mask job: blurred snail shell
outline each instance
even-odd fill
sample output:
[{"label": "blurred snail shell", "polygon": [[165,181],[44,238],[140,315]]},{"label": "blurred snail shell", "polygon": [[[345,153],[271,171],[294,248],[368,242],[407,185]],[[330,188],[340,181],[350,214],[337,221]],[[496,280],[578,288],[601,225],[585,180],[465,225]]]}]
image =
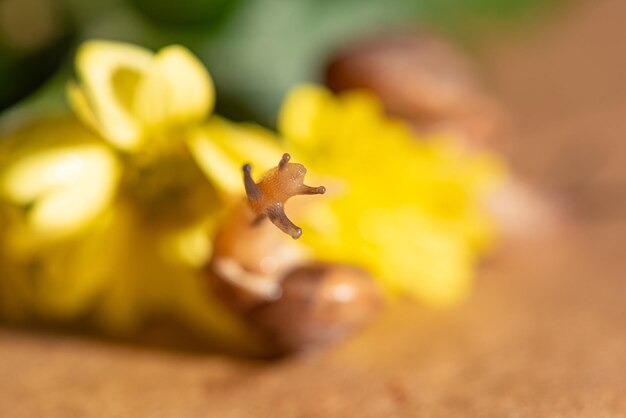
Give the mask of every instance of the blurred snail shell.
[{"label": "blurred snail shell", "polygon": [[506,115],[500,106],[486,90],[485,86],[472,61],[458,48],[442,37],[426,31],[409,31],[363,38],[348,45],[331,58],[326,69],[325,80],[330,89],[336,92],[355,89],[364,89],[372,92],[380,98],[387,112],[406,121],[419,132],[453,132],[460,135],[469,145],[476,146],[493,145],[494,141],[501,140],[502,133],[507,127]]}]

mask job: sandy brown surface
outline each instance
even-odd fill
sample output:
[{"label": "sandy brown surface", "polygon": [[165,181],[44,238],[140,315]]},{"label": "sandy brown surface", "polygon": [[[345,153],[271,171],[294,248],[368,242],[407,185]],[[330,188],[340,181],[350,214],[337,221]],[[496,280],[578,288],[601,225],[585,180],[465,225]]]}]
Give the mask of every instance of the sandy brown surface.
[{"label": "sandy brown surface", "polygon": [[535,237],[506,241],[498,254],[482,266],[474,293],[465,304],[450,312],[433,312],[406,302],[394,305],[368,329],[343,344],[313,356],[266,363],[221,356],[134,347],[83,338],[0,329],[0,417],[115,417],[119,416],[208,417],[377,417],[381,416],[462,417],[626,417],[626,170],[624,162],[626,146],[626,28],[626,2],[605,0],[580,3],[543,28],[495,41],[483,51],[495,83],[512,111],[520,136],[511,149],[515,164],[570,211],[561,226],[550,231],[536,231]]}]

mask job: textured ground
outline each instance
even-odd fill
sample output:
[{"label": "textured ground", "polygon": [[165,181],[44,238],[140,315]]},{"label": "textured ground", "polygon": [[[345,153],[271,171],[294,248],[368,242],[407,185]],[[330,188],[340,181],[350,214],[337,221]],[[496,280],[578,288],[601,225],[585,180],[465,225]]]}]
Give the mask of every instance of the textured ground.
[{"label": "textured ground", "polygon": [[0,329],[0,417],[142,416],[279,417],[407,416],[436,417],[626,417],[626,174],[624,133],[626,125],[626,50],[623,46],[626,4],[620,0],[580,3],[548,26],[494,42],[483,51],[493,77],[512,111],[521,136],[511,149],[518,168],[547,187],[573,213],[563,226],[551,232],[538,231],[535,237],[506,242],[498,255],[483,266],[473,297],[453,312],[431,312],[403,302],[389,309],[375,324],[351,340],[319,355],[267,364],[233,358],[127,346],[83,338]]}]

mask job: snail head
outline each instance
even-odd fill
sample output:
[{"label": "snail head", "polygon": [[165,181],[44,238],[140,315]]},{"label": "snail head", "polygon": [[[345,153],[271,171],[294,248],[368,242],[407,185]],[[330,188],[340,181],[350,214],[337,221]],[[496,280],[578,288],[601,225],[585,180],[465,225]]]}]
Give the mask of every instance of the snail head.
[{"label": "snail head", "polygon": [[302,164],[290,162],[290,155],[286,152],[282,157],[277,166],[267,172],[257,184],[253,179],[251,175],[252,167],[249,163],[243,166],[244,184],[248,202],[250,207],[257,215],[255,223],[267,218],[282,231],[296,239],[302,235],[302,229],[292,223],[286,215],[284,209],[285,202],[293,196],[298,195],[324,194],[326,190],[324,186],[312,187],[304,184],[304,178],[307,171]]}]

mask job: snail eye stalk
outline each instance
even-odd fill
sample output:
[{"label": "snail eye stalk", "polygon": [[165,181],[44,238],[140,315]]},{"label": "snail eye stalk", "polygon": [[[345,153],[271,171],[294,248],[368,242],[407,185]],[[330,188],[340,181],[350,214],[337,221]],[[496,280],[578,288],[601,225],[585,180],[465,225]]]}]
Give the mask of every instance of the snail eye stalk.
[{"label": "snail eye stalk", "polygon": [[249,163],[243,166],[244,185],[249,206],[258,215],[254,223],[257,224],[267,217],[276,226],[294,239],[298,239],[303,231],[286,216],[284,209],[284,204],[291,197],[297,195],[307,195],[324,194],[326,190],[324,186],[312,187],[304,184],[304,177],[307,171],[305,167],[301,164],[290,162],[291,156],[286,152],[276,167],[268,171],[257,184],[251,176],[252,167]]}]

